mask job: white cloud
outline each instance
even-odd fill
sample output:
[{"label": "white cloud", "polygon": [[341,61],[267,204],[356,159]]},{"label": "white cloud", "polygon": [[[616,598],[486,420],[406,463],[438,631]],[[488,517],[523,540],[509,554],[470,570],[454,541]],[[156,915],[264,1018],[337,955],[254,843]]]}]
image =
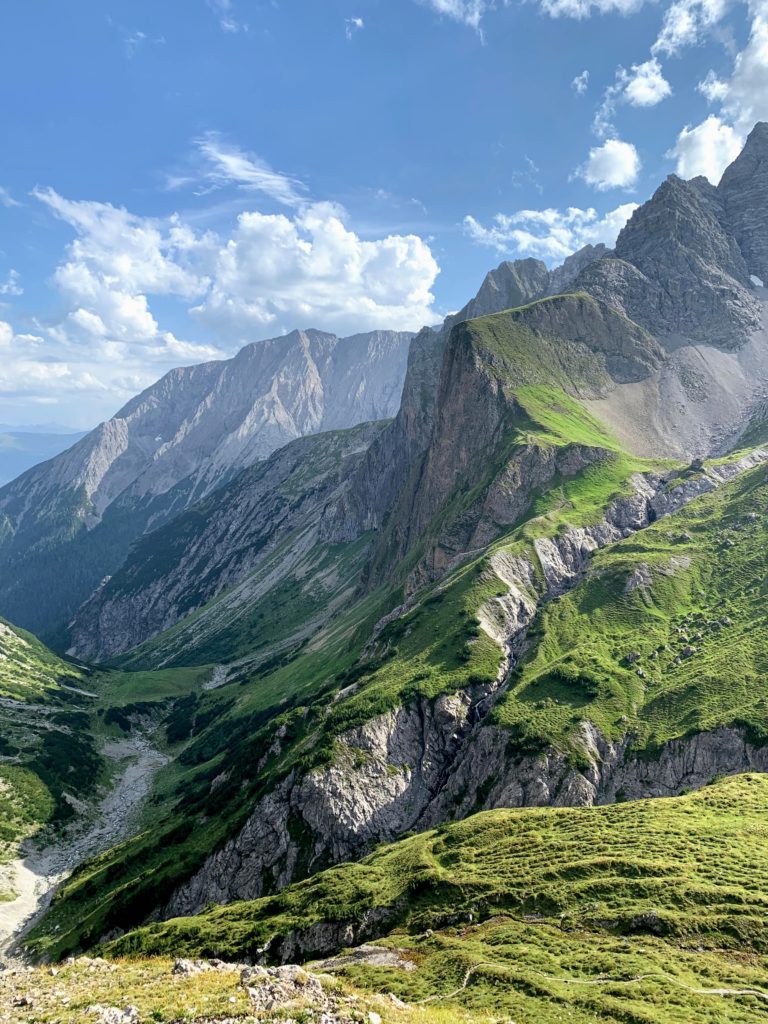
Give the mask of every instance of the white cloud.
[{"label": "white cloud", "polygon": [[351,17],[346,19],[345,20],[345,32],[346,38],[349,42],[356,33],[364,28],[364,20],[360,17]]},{"label": "white cloud", "polygon": [[551,17],[568,17],[580,20],[596,14],[618,13],[624,15],[636,12],[643,6],[645,0],[540,0],[540,8]]},{"label": "white cloud", "polygon": [[1,205],[7,208],[18,207],[21,205],[18,201],[14,199],[8,190],[0,185],[0,205]]},{"label": "white cloud", "polygon": [[570,208],[564,211],[555,209],[535,210],[521,210],[509,215],[497,213],[490,227],[485,227],[470,215],[464,218],[465,231],[474,242],[494,248],[499,254],[514,254],[520,256],[532,256],[551,261],[560,261],[584,245],[603,243],[612,247],[619,232],[637,207],[633,202],[619,206],[600,217],[594,209]]},{"label": "white cloud", "polygon": [[590,74],[589,70],[584,70],[572,80],[571,87],[578,95],[582,95],[587,92]]},{"label": "white cloud", "polygon": [[195,314],[218,334],[243,341],[300,326],[317,326],[343,333],[386,326],[397,329],[417,328],[433,320],[431,287],[440,270],[427,244],[416,235],[394,235],[375,241],[362,240],[344,224],[344,211],[332,204],[320,203],[307,206],[293,217],[249,212],[241,214],[232,236],[220,246],[212,272],[213,284],[204,301],[195,308]]},{"label": "white cloud", "polygon": [[696,127],[686,126],[679,135],[676,145],[669,155],[677,158],[677,173],[684,178],[690,178],[701,175],[707,177],[713,184],[717,184],[725,168],[739,154],[741,147],[741,139],[730,125],[723,123],[716,115],[712,115]]},{"label": "white cloud", "polygon": [[730,0],[675,0],[665,12],[661,30],[652,48],[652,54],[674,55],[679,53],[682,49],[699,44],[708,32],[718,24],[729,9]]},{"label": "white cloud", "polygon": [[[390,235],[372,240],[360,238],[347,224],[345,210],[333,204],[305,202],[289,214],[273,214],[250,210],[241,214],[232,228],[215,233],[197,231],[177,215],[164,218],[141,217],[111,204],[66,199],[51,189],[37,189],[34,194],[48,210],[72,229],[73,236],[51,278],[60,296],[60,312],[49,322],[38,326],[34,353],[19,350],[25,337],[3,327],[0,342],[13,346],[15,365],[30,397],[37,381],[40,402],[50,395],[46,381],[60,381],[62,397],[77,390],[83,408],[96,406],[105,413],[174,365],[222,357],[249,342],[278,335],[294,328],[313,326],[346,334],[382,327],[414,329],[436,319],[431,289],[439,269],[427,243],[415,235]],[[212,338],[213,342],[185,340],[161,324],[154,305],[158,296],[165,297],[164,311],[176,306],[179,319],[191,314],[192,333]]]},{"label": "white cloud", "polygon": [[748,5],[751,14],[750,33],[746,46],[735,58],[731,78],[721,79],[712,70],[696,88],[713,104],[719,104],[720,110],[695,127],[687,126],[682,130],[670,155],[676,157],[678,174],[685,177],[703,174],[713,182],[717,182],[726,166],[737,156],[747,135],[757,121],[768,119],[768,0],[753,0]]},{"label": "white cloud", "polygon": [[615,137],[617,133],[613,122],[618,105],[625,103],[636,107],[648,107],[656,105],[671,94],[671,87],[664,77],[661,66],[657,60],[653,58],[641,64],[632,65],[629,71],[619,65],[617,69],[614,83],[605,90],[602,101],[596,112],[593,122],[593,129],[600,138]]},{"label": "white cloud", "polygon": [[636,182],[641,166],[639,155],[634,145],[617,139],[609,139],[600,146],[592,148],[585,163],[576,173],[590,185],[601,191],[616,188],[632,188]]},{"label": "white cloud", "polygon": [[698,83],[696,88],[711,104],[725,99],[728,93],[728,84],[718,78],[714,71],[710,70],[704,80]]},{"label": "white cloud", "polygon": [[[196,140],[196,147],[204,162],[204,176],[207,181],[218,187],[234,184],[244,190],[262,193],[282,205],[296,206],[306,201],[304,185],[296,178],[273,170],[267,163],[259,158],[225,142],[218,133],[210,132]],[[189,183],[190,178],[182,178],[170,183]]]},{"label": "white cloud", "polygon": [[627,74],[623,92],[623,96],[630,105],[640,107],[648,107],[655,106],[664,99],[671,95],[672,90],[663,75],[660,63],[653,58],[644,63],[637,65],[632,65],[631,71]]},{"label": "white cloud", "polygon": [[206,0],[208,6],[219,18],[219,24],[222,30],[227,33],[237,33],[242,31],[248,32],[248,27],[245,23],[238,21],[234,14],[234,6],[231,0]]},{"label": "white cloud", "polygon": [[438,13],[471,27],[479,31],[483,15],[490,7],[488,0],[420,0],[421,3],[431,8]]},{"label": "white cloud", "polygon": [[748,42],[744,50],[735,57],[733,74],[719,97],[722,103],[722,112],[731,122],[738,133],[743,137],[750,131],[756,121],[768,119],[768,1],[757,0],[751,7],[753,14]]},{"label": "white cloud", "polygon": [[19,296],[23,294],[24,290],[20,282],[20,276],[16,270],[11,269],[5,281],[0,283],[0,296]]}]

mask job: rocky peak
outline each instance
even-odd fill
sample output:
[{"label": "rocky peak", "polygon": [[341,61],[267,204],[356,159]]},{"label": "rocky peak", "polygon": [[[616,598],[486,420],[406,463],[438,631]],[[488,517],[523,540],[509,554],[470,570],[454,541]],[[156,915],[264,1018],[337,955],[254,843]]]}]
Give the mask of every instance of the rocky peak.
[{"label": "rocky peak", "polygon": [[750,282],[747,267],[735,239],[724,231],[711,203],[697,186],[671,174],[648,202],[636,210],[618,237],[615,249],[617,257],[630,262],[650,278],[660,280],[663,274],[676,272],[675,260],[689,253],[696,257],[700,267],[707,278],[713,270],[723,272],[745,286]]},{"label": "rocky peak", "polygon": [[742,345],[760,325],[760,308],[751,291],[750,271],[733,233],[728,230],[728,217],[718,193],[702,180],[686,181],[671,174],[648,201],[637,209],[619,235],[613,256],[590,264],[580,276],[577,285],[621,311],[659,337],[682,338],[732,348]]},{"label": "rocky peak", "polygon": [[488,272],[476,296],[458,313],[446,319],[444,327],[449,328],[456,323],[523,305],[547,293],[550,274],[545,264],[538,259],[528,258],[514,261],[504,261],[494,270]]},{"label": "rocky peak", "polygon": [[768,122],[759,122],[751,132],[741,153],[726,170],[717,189],[718,195],[723,204],[731,231],[739,246],[749,273],[768,285]]},{"label": "rocky peak", "polygon": [[601,243],[597,245],[588,244],[566,258],[562,265],[550,272],[548,295],[555,295],[568,290],[574,283],[581,272],[594,261],[607,257],[612,252],[605,244]]}]

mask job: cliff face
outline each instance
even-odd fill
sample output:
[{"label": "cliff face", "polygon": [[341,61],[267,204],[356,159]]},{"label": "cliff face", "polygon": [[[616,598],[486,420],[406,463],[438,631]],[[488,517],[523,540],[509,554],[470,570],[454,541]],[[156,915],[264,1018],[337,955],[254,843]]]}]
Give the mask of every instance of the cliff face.
[{"label": "cliff face", "polygon": [[760,122],[753,129],[741,154],[726,170],[717,190],[725,215],[745,261],[748,271],[768,287],[768,123]]},{"label": "cliff face", "polygon": [[670,175],[650,200],[636,211],[619,236],[612,256],[589,265],[579,277],[579,285],[625,313],[659,337],[680,336],[725,347],[740,346],[760,324],[759,308],[751,290],[747,265],[735,239],[718,219],[716,205],[694,184]]},{"label": "cliff face", "polygon": [[[78,612],[71,629],[71,654],[86,660],[104,661],[134,648],[172,626],[224,592],[245,580],[272,558],[276,548],[293,536],[298,557],[317,535],[326,504],[342,500],[345,481],[370,444],[380,434],[384,424],[365,424],[347,431],[335,431],[298,439],[254,466],[240,473],[233,481],[137,543],[118,574],[99,588]],[[295,559],[286,558],[281,565],[286,576],[295,566]],[[273,567],[273,584],[280,582],[279,571]]]},{"label": "cliff face", "polygon": [[[398,409],[411,334],[383,331],[342,339],[313,330],[247,346],[234,359],[173,370],[61,456],[33,469],[0,490],[0,610],[19,623],[47,635],[56,635],[102,579],[118,569],[133,541],[230,480],[239,470],[261,460],[296,437],[393,416]],[[53,581],[41,599],[35,581],[43,578]]]},{"label": "cliff face", "polygon": [[645,330],[585,294],[569,294],[454,326],[444,347],[437,391],[425,414],[413,416],[406,383],[403,411],[371,450],[353,479],[340,517],[346,531],[351,523],[374,525],[381,530],[371,564],[370,584],[378,582],[417,547],[424,550],[409,587],[414,588],[448,568],[460,555],[486,544],[522,517],[537,492],[558,476],[569,477],[605,455],[598,440],[593,447],[574,444],[560,448],[539,443],[530,433],[530,416],[517,397],[520,388],[552,385],[575,397],[596,399],[612,392],[620,381],[644,379],[661,365],[664,352]]}]

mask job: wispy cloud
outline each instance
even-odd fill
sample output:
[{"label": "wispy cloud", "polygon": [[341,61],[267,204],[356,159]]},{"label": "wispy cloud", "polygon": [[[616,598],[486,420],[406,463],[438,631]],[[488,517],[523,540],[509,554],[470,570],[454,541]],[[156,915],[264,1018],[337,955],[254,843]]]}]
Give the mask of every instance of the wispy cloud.
[{"label": "wispy cloud", "polygon": [[364,28],[364,20],[360,17],[351,17],[346,19],[345,20],[345,35],[347,40],[351,41],[355,34]]},{"label": "wispy cloud", "polygon": [[18,207],[22,205],[21,203],[14,199],[8,190],[0,185],[0,205],[9,208]]},{"label": "wispy cloud", "polygon": [[11,269],[5,281],[0,283],[0,295],[10,297],[22,295],[24,290],[20,282],[20,276],[16,270]]},{"label": "wispy cloud", "polygon": [[[298,178],[275,170],[264,160],[226,142],[217,132],[210,132],[196,140],[196,147],[203,161],[203,178],[215,187],[233,185],[248,191],[259,192],[286,206],[297,206],[306,201],[306,188]],[[169,179],[169,185],[176,188],[193,180],[188,176],[179,176]]]},{"label": "wispy cloud", "polygon": [[470,27],[480,33],[482,17],[491,6],[489,0],[418,0],[422,4],[431,8],[438,13]]},{"label": "wispy cloud", "polygon": [[243,31],[247,32],[249,28],[247,24],[237,19],[232,0],[206,0],[207,5],[218,17],[220,26],[223,31],[229,33],[237,33]]}]

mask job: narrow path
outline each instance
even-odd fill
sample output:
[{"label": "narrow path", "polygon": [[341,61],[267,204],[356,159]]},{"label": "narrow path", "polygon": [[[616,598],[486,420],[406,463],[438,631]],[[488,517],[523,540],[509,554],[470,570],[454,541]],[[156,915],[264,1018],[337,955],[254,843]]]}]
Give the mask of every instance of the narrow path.
[{"label": "narrow path", "polygon": [[7,957],[44,912],[58,887],[79,864],[117,843],[128,834],[139,810],[149,793],[156,773],[169,759],[154,747],[146,734],[137,733],[127,738],[106,743],[102,750],[103,756],[115,762],[116,774],[112,788],[96,806],[85,825],[80,820],[65,831],[55,844],[39,850],[29,841],[23,855],[1,869],[7,880],[7,887],[17,894],[15,900],[0,902],[0,955]]}]

